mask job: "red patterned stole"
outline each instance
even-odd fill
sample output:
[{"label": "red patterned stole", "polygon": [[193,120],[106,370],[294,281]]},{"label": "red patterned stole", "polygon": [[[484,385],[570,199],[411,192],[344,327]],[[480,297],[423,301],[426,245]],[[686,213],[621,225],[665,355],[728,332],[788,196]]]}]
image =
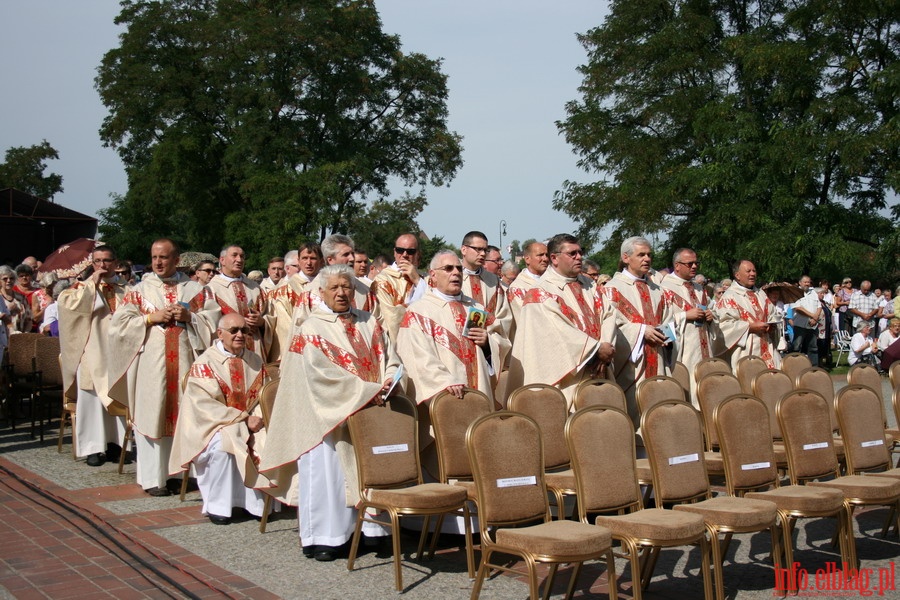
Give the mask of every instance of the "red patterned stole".
[{"label": "red patterned stole", "polygon": [[311,346],[319,350],[330,362],[367,382],[376,383],[380,381],[381,370],[380,366],[385,353],[382,328],[376,323],[371,340],[367,343],[356,325],[356,317],[352,314],[338,318],[344,328],[344,332],[353,351],[348,351],[319,335],[299,334],[294,336],[289,351],[302,354],[307,347]]},{"label": "red patterned stole", "polygon": [[476,303],[485,306],[481,276],[477,273],[471,273],[466,276],[469,282],[471,291],[470,296]]},{"label": "red patterned stole", "polygon": [[[233,313],[237,313],[246,318],[250,313],[251,308],[261,313],[262,309],[261,302],[263,296],[261,293],[252,307],[251,307],[245,286],[241,280],[230,281],[228,287],[232,287],[235,298],[236,306],[232,307],[225,299],[217,295],[215,298],[221,309],[222,316]],[[251,351],[256,351],[255,339],[260,335],[257,329],[252,336],[246,336],[245,340],[246,348]]]},{"label": "red patterned stole", "polygon": [[117,300],[114,286],[105,282],[100,282],[99,286],[101,295],[102,295],[108,307],[111,314],[115,312],[117,305]]},{"label": "red patterned stole", "polygon": [[216,379],[223,394],[226,406],[245,412],[250,408],[251,409],[258,398],[267,373],[263,367],[248,389],[246,384],[245,361],[239,357],[229,357],[227,361],[229,373],[228,381],[219,375],[206,363],[195,363],[190,369],[190,377],[195,378]]},{"label": "red patterned stole", "polygon": [[523,305],[543,303],[547,301],[553,301],[557,303],[563,316],[577,329],[594,339],[599,340],[601,335],[601,320],[603,312],[603,298],[601,294],[594,294],[592,306],[584,297],[584,289],[578,281],[567,284],[567,289],[573,294],[578,310],[570,306],[561,295],[553,294],[540,287],[533,287],[524,293]]},{"label": "red patterned stole", "polygon": [[[608,288],[612,302],[616,303],[619,312],[631,323],[643,324],[647,327],[655,327],[660,325],[663,316],[667,295],[663,291],[658,305],[654,308],[648,284],[643,280],[635,280],[634,284],[639,297],[640,309],[636,307],[615,287]],[[661,347],[650,345],[645,339],[643,351],[645,359],[645,377],[655,377],[659,372],[659,363]]]},{"label": "red patterned stole", "polygon": [[[466,372],[466,385],[471,388],[478,389],[478,372],[477,349],[475,343],[468,338],[461,336],[466,320],[468,308],[463,303],[456,301],[451,301],[447,304],[452,312],[455,328],[452,332],[432,319],[416,312],[407,311],[401,324],[401,328],[410,327],[418,327],[427,336],[433,338],[436,343],[452,353],[464,367]],[[488,314],[486,326],[491,325],[494,321],[493,314]]]},{"label": "red patterned stole", "polygon": [[[722,298],[719,305],[736,310],[739,313],[741,320],[748,322],[754,320],[764,322],[768,322],[768,314],[771,301],[766,297],[764,303],[760,305],[758,296],[756,291],[747,288],[746,297],[751,305],[752,313],[741,306],[731,298]],[[771,345],[765,335],[759,335],[760,347],[760,357],[763,358],[769,368],[776,368],[773,358],[771,349]]]}]

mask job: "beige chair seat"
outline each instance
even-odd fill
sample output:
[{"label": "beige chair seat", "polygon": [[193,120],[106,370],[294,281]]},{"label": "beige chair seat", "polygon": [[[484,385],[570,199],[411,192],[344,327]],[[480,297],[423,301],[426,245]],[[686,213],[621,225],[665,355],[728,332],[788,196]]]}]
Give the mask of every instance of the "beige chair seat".
[{"label": "beige chair seat", "polygon": [[465,501],[467,497],[466,490],[461,487],[435,483],[426,483],[405,488],[395,489],[372,489],[368,491],[368,497],[371,502],[381,504],[399,505],[405,508],[418,509],[433,509],[437,512],[449,510]]},{"label": "beige chair seat", "polygon": [[680,504],[673,507],[674,509],[699,514],[709,521],[714,522],[721,530],[726,528],[735,530],[754,529],[758,530],[767,527],[776,520],[777,508],[773,502],[726,496],[720,496],[692,504]]},{"label": "beige chair seat", "polygon": [[900,468],[893,468],[888,470],[880,472],[876,472],[866,473],[866,475],[871,475],[883,477],[894,478],[900,478]]},{"label": "beige chair seat", "polygon": [[611,545],[611,532],[607,529],[569,520],[557,520],[527,527],[515,528],[501,528],[496,531],[497,544],[532,554],[555,556],[569,556],[573,557],[594,554],[600,554]]},{"label": "beige chair seat", "polygon": [[886,444],[888,448],[892,447],[898,438],[900,438],[900,429],[894,428],[885,428],[885,434]]},{"label": "beige chair seat", "polygon": [[477,502],[478,498],[477,487],[474,481],[457,481],[453,484],[466,490],[467,496],[467,500],[473,501]]},{"label": "beige chair seat", "polygon": [[831,488],[841,490],[846,498],[859,499],[868,503],[875,503],[880,501],[893,502],[900,494],[900,481],[884,477],[874,477],[867,475],[851,475],[828,481],[811,481],[806,485]]},{"label": "beige chair seat", "polygon": [[824,488],[815,489],[804,486],[791,485],[760,492],[748,492],[745,497],[773,502],[781,510],[790,512],[815,513],[832,513],[840,509],[843,504],[843,495],[840,491]]},{"label": "beige chair seat", "polygon": [[712,451],[706,451],[704,454],[704,459],[706,463],[707,470],[709,473],[714,475],[719,474],[723,474],[725,469],[724,460],[720,452]]},{"label": "beige chair seat", "polygon": [[570,469],[562,471],[545,473],[545,482],[548,487],[564,491],[569,494],[575,494],[576,484],[574,472]]},{"label": "beige chair seat", "polygon": [[695,538],[705,532],[705,522],[701,515],[690,513],[676,512],[672,510],[650,508],[622,515],[598,516],[595,521],[596,525],[608,528],[612,533],[614,537],[630,537],[649,540],[659,543]]}]

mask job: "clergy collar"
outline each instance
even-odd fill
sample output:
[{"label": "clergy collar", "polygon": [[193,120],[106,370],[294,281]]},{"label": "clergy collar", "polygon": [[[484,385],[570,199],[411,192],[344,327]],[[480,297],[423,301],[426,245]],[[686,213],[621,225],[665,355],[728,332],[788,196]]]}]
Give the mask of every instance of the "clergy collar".
[{"label": "clergy collar", "polygon": [[476,270],[471,270],[467,268],[463,267],[463,273],[467,275],[479,275],[482,273],[483,269],[484,268],[480,267]]},{"label": "clergy collar", "polygon": [[626,268],[625,268],[620,272],[629,278],[633,281],[639,281],[648,282],[647,277],[638,277],[634,275]]},{"label": "clergy collar", "polygon": [[303,272],[299,270],[296,274],[302,281],[306,283],[309,283],[313,280]]},{"label": "clergy collar", "polygon": [[318,309],[328,314],[338,316],[336,317],[347,316],[352,315],[352,308],[340,313],[335,312],[330,308],[322,301],[318,307]]},{"label": "clergy collar", "polygon": [[559,278],[563,279],[565,283],[570,283],[579,281],[577,277],[567,277],[563,276],[560,272],[553,267],[549,265],[548,270],[552,270]]},{"label": "clergy collar", "polygon": [[541,275],[535,273],[526,268],[523,272],[525,275],[531,278],[536,281],[540,279]]},{"label": "clergy collar", "polygon": [[216,276],[222,278],[230,283],[233,282],[242,280],[242,275],[237,277],[230,277],[222,273],[220,273]]},{"label": "clergy collar", "polygon": [[441,292],[436,288],[431,288],[433,294],[439,298],[446,301],[456,301],[458,302],[462,300],[462,294],[455,295],[451,295],[445,294]]},{"label": "clergy collar", "polygon": [[733,280],[733,281],[730,287],[734,287],[740,290],[744,290],[749,292],[753,291],[753,289],[745,287],[738,283],[737,280]]},{"label": "clergy collar", "polygon": [[215,344],[217,349],[222,353],[228,358],[237,358],[243,355],[243,350],[241,355],[234,354],[225,349],[223,344],[221,340],[216,340]]}]

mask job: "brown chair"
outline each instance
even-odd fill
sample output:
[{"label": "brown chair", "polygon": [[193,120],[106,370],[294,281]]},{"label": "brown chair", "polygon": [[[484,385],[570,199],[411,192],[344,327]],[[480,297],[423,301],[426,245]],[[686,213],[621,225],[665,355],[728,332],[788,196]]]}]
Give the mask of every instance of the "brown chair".
[{"label": "brown chair", "polygon": [[780,440],[782,435],[776,414],[777,403],[788,393],[794,390],[793,380],[783,371],[775,369],[767,369],[758,373],[752,380],[752,394],[761,400],[768,408],[770,417],[769,424],[774,439]]},{"label": "brown chair", "polygon": [[497,383],[494,389],[493,395],[495,404],[498,410],[505,408],[509,392],[508,388],[509,374],[509,370],[503,370],[498,377]]},{"label": "brown chair", "polygon": [[31,438],[35,437],[34,432],[36,422],[38,427],[40,441],[44,442],[44,425],[45,417],[41,415],[42,411],[46,413],[46,421],[51,421],[51,409],[52,403],[63,403],[63,381],[60,363],[60,340],[56,337],[41,336],[35,339],[35,345],[33,361],[34,383],[34,392],[31,405]]},{"label": "brown chair", "polygon": [[[271,417],[275,399],[280,379],[276,376],[264,384],[261,390],[259,403],[265,428],[268,429],[271,422]],[[269,514],[271,510],[273,496],[267,493],[263,492],[265,495],[264,506],[259,528],[260,533],[264,533],[266,529]],[[271,378],[272,373],[269,370],[269,364],[265,367]]]},{"label": "brown chair", "polygon": [[573,407],[575,411],[591,406],[602,406],[614,408],[627,412],[626,396],[623,390],[616,382],[606,379],[591,379],[582,382],[577,386],[573,403]]},{"label": "brown chair", "polygon": [[[704,519],[711,539],[717,600],[724,600],[723,559],[732,534],[769,530],[772,541],[772,555],[776,569],[780,567],[780,538],[776,524],[777,508],[773,502],[728,496],[712,497],[704,456],[702,426],[699,413],[691,404],[670,401],[655,405],[642,415],[641,424],[652,469],[657,506],[674,503],[674,510],[682,510],[701,515]],[[725,545],[720,547],[719,534],[725,534]]]},{"label": "brown chair", "polygon": [[835,450],[838,456],[839,462],[843,463],[845,459],[843,439],[838,435],[839,426],[835,412],[835,397],[834,384],[829,373],[820,367],[812,367],[803,371],[796,376],[794,384],[795,389],[809,389],[817,392],[825,399],[828,407],[832,429],[835,433],[834,444]]},{"label": "brown chair", "polygon": [[570,467],[570,459],[564,436],[565,424],[569,413],[567,402],[562,392],[556,387],[544,384],[529,384],[521,387],[512,392],[508,400],[509,410],[527,415],[539,424],[544,452],[546,486],[555,497],[557,508],[557,519],[566,519],[565,496],[576,496],[574,474]]},{"label": "brown chair", "polygon": [[762,358],[758,356],[745,356],[740,359],[736,365],[734,373],[740,382],[744,394],[753,394],[752,383],[754,377],[759,373],[768,369],[768,366]]},{"label": "brown chair", "polygon": [[[895,510],[900,499],[900,480],[892,478],[857,475],[840,476],[837,458],[834,448],[829,415],[825,400],[816,392],[809,390],[794,390],[779,402],[777,409],[786,447],[791,483],[795,485],[804,484],[839,490],[844,496],[844,502],[847,512],[847,532],[853,532],[852,515],[856,506],[885,505]],[[853,555],[850,568],[857,568],[858,562]],[[849,452],[850,441],[845,441],[845,452]]]},{"label": "brown chair", "polygon": [[858,363],[849,368],[847,374],[847,381],[848,385],[863,385],[869,387],[881,401],[881,411],[889,448],[893,448],[895,443],[900,441],[900,430],[896,427],[892,428],[888,428],[888,422],[883,400],[882,379],[876,368],[870,365],[863,363]]},{"label": "brown chair", "polygon": [[609,598],[617,598],[615,563],[611,545],[611,534],[608,529],[568,520],[551,520],[544,477],[543,435],[538,424],[528,416],[508,411],[499,411],[481,417],[469,426],[466,436],[466,444],[478,491],[482,555],[471,598],[477,600],[484,582],[493,569],[521,574],[507,563],[491,562],[494,552],[519,556],[526,565],[531,600],[537,600],[539,591],[536,563],[550,564],[549,573],[545,581],[545,598],[549,597],[558,566],[567,563],[574,563],[566,597],[571,598],[583,561],[606,557],[609,582]]},{"label": "brown chair", "polygon": [[793,565],[793,530],[798,518],[834,517],[837,522],[837,536],[841,543],[842,562],[850,564],[855,554],[848,544],[854,544],[854,537],[845,530],[848,522],[842,494],[836,490],[806,486],[781,486],[771,442],[767,408],[757,397],[745,394],[737,394],[721,402],[715,410],[714,419],[726,468],[726,488],[729,495],[772,501],[776,504],[781,526],[786,565]]},{"label": "brown chair", "polygon": [[835,405],[838,420],[845,444],[847,471],[850,475],[869,473],[876,475],[900,478],[900,469],[892,468],[890,455],[883,425],[880,398],[868,386],[856,385],[849,385],[838,392]]},{"label": "brown chair", "polygon": [[709,358],[703,359],[694,366],[694,381],[698,382],[707,375],[714,372],[718,372],[732,374],[732,369],[730,364],[725,360],[715,357],[711,357]]},{"label": "brown chair", "polygon": [[[121,476],[123,472],[127,452],[130,444],[132,448],[135,446],[133,423],[130,410],[126,405],[125,410],[125,431],[123,437],[118,467],[118,472]],[[181,501],[184,501],[184,497],[187,487],[186,480],[182,480]]]},{"label": "brown chair", "polygon": [[419,459],[418,430],[415,405],[403,396],[392,396],[386,406],[370,406],[351,415],[347,422],[357,464],[360,499],[357,518],[347,568],[352,571],[359,546],[363,521],[382,523],[368,516],[368,510],[384,511],[389,515],[393,541],[393,557],[396,591],[403,591],[401,564],[400,529],[400,516],[420,516],[425,518],[417,552],[421,558],[432,515],[438,517],[428,557],[432,557],[445,514],[462,511],[464,516],[467,548],[471,548],[472,542],[466,490],[462,487],[436,483],[423,484]]},{"label": "brown chair", "polygon": [[46,336],[36,333],[17,333],[9,336],[9,342],[7,348],[7,390],[6,395],[7,417],[11,427],[15,431],[17,417],[20,409],[22,400],[27,399],[31,402],[35,394],[35,384],[34,363],[36,340]]},{"label": "brown chair", "polygon": [[697,387],[698,399],[700,406],[700,411],[703,418],[705,433],[706,447],[708,451],[719,450],[718,435],[713,418],[714,412],[717,406],[728,397],[741,393],[741,387],[737,378],[729,373],[714,372],[708,375],[698,382]]},{"label": "brown chair", "polygon": [[65,430],[68,425],[71,429],[72,437],[72,451],[73,459],[77,461],[76,431],[75,426],[76,422],[77,402],[77,398],[72,398],[64,392],[62,400],[62,410],[60,420],[58,439],[58,453],[62,453],[62,448]]},{"label": "brown chair", "polygon": [[[458,485],[466,490],[468,501],[477,505],[477,489],[474,483],[474,477],[465,445],[465,435],[469,425],[478,418],[493,411],[494,404],[483,392],[465,387],[462,400],[445,391],[434,396],[429,403],[429,412],[433,429],[438,461],[439,483]],[[469,568],[469,577],[474,579],[474,555],[472,547],[466,547]]]},{"label": "brown chair", "polygon": [[794,382],[800,373],[812,367],[813,366],[807,355],[799,352],[793,352],[784,356],[782,360],[781,370],[785,372]]},{"label": "brown chair", "polygon": [[900,361],[896,361],[891,364],[889,371],[889,379],[891,383],[892,388],[896,389],[900,383]]},{"label": "brown chair", "polygon": [[701,568],[706,599],[710,600],[713,592],[709,568],[711,556],[703,516],[677,511],[652,508],[641,510],[642,502],[635,464],[635,447],[632,421],[624,410],[600,406],[591,406],[580,410],[568,418],[565,434],[575,474],[579,500],[578,511],[581,522],[590,524],[589,515],[596,515],[594,523],[611,530],[612,538],[621,542],[622,548],[631,565],[632,591],[635,600],[641,600],[643,590],[648,587],[660,548],[699,544],[701,551]]},{"label": "brown chair", "polygon": [[676,380],[682,387],[684,389],[686,401],[691,402],[691,382],[690,373],[687,367],[679,361],[675,361],[672,370],[672,378]]}]

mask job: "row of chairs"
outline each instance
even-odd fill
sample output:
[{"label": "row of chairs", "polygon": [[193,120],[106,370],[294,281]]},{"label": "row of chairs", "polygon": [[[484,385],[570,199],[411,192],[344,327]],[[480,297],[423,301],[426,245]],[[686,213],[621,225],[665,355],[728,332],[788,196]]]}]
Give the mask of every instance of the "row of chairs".
[{"label": "row of chairs", "polygon": [[44,438],[44,428],[45,420],[49,422],[52,403],[62,397],[62,377],[59,360],[60,348],[59,339],[36,333],[18,333],[10,336],[7,351],[7,362],[5,366],[5,396],[7,421],[14,431],[24,402],[28,402],[28,411],[31,421],[30,435],[34,439],[36,428],[42,442]]}]

